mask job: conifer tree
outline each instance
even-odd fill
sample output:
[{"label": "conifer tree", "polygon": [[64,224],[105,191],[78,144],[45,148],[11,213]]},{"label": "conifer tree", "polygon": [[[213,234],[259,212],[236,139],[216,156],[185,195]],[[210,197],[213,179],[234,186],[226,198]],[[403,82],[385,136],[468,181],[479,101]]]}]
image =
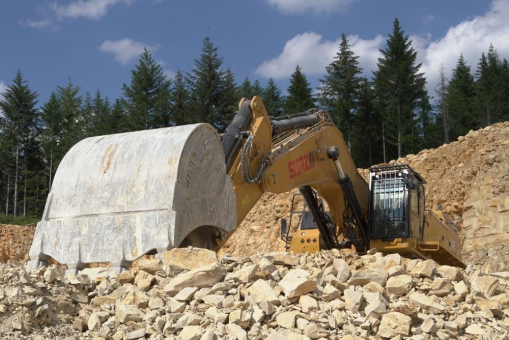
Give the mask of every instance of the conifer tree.
[{"label": "conifer tree", "polygon": [[65,87],[61,86],[57,86],[57,95],[62,113],[64,128],[64,134],[61,141],[63,149],[67,151],[76,143],[83,138],[83,129],[81,125],[81,119],[80,119],[82,104],[82,97],[79,95],[80,87],[73,85],[71,80],[69,77],[68,83]]},{"label": "conifer tree", "polygon": [[449,116],[451,121],[450,128],[450,140],[454,140],[458,137],[466,134],[469,130],[474,129],[477,125],[473,109],[475,92],[474,85],[474,79],[471,73],[470,65],[469,67],[461,53],[458,61],[454,70],[453,70],[451,79],[447,87],[447,93],[446,98],[448,105]]},{"label": "conifer tree", "polygon": [[261,97],[263,93],[263,88],[260,83],[258,79],[256,79],[253,84],[252,89],[252,96],[259,96]]},{"label": "conifer tree", "polygon": [[374,72],[374,81],[379,103],[384,108],[384,127],[388,143],[394,147],[391,153],[399,158],[408,152],[416,152],[411,148],[416,146],[414,138],[422,133],[418,130],[418,122],[414,113],[426,93],[423,73],[418,73],[422,64],[416,64],[417,53],[413,47],[409,37],[405,35],[396,17],[393,27],[393,31],[387,41],[387,49],[381,49],[382,57],[378,59],[378,70]]},{"label": "conifer tree", "polygon": [[217,131],[223,132],[232,120],[234,115],[238,108],[237,87],[235,80],[235,75],[229,67],[224,74],[224,78],[222,82],[222,87],[221,92],[220,103],[215,121],[215,127],[219,130]]},{"label": "conifer tree", "polygon": [[169,126],[171,117],[169,109],[170,105],[170,82],[167,78],[161,65],[154,60],[150,51],[145,48],[141,54],[138,63],[131,72],[131,86],[123,85],[123,91],[124,97],[123,101],[128,118],[131,130],[139,130]]},{"label": "conifer tree", "polygon": [[194,116],[192,110],[191,112],[189,104],[190,97],[188,89],[187,89],[184,77],[180,69],[177,69],[174,79],[171,94],[171,110],[174,124],[178,126],[198,122],[198,117]]},{"label": "conifer tree", "polygon": [[283,109],[283,98],[280,90],[275,83],[272,77],[269,78],[266,86],[262,93],[262,97],[268,114],[270,116],[281,116]]},{"label": "conifer tree", "polygon": [[442,129],[441,128],[442,133],[443,143],[449,143],[449,134],[450,126],[449,109],[447,84],[447,80],[444,69],[443,64],[441,64],[439,71],[439,77],[438,86],[435,91],[437,95],[437,102],[436,106],[438,111],[438,117],[437,117],[440,121]]},{"label": "conifer tree", "polygon": [[65,152],[62,146],[62,141],[66,131],[65,123],[65,119],[61,105],[61,103],[56,93],[52,92],[48,101],[42,108],[43,131],[42,138],[42,148],[46,162],[48,182],[48,189],[51,190],[52,183],[55,172]]},{"label": "conifer tree", "polygon": [[301,71],[300,66],[297,66],[294,72],[291,76],[290,81],[290,85],[288,88],[288,95],[285,101],[284,108],[284,114],[292,114],[302,112],[314,107],[314,101],[312,95],[312,90],[308,81],[305,75]]},{"label": "conifer tree", "polygon": [[92,98],[89,92],[86,92],[84,101],[83,105],[80,111],[79,121],[79,125],[81,129],[81,139],[95,135],[94,134],[94,130],[95,112],[92,101]]},{"label": "conifer tree", "polygon": [[357,167],[362,167],[366,168],[379,163],[383,162],[382,151],[380,144],[381,138],[380,134],[381,120],[381,114],[377,110],[375,103],[375,95],[373,85],[365,78],[360,78],[357,96],[356,111],[356,116],[352,123],[351,130],[351,152],[354,160]]},{"label": "conifer tree", "polygon": [[110,134],[115,133],[119,133],[128,132],[130,128],[127,121],[127,115],[124,110],[124,106],[121,99],[116,99],[107,120],[106,121],[107,125],[107,129]]},{"label": "conifer tree", "polygon": [[[92,135],[104,135],[114,133],[114,131],[108,121],[111,117],[111,106],[108,97],[103,98],[100,91],[98,89],[92,102],[93,115],[92,120]],[[119,124],[121,122],[116,122]]]},{"label": "conifer tree", "polygon": [[239,87],[238,90],[238,96],[239,100],[243,98],[246,98],[250,100],[254,95],[253,87],[248,77],[245,78],[245,79]]},{"label": "conifer tree", "polygon": [[476,95],[475,106],[477,113],[477,119],[480,127],[492,124],[500,121],[503,115],[505,98],[508,96],[504,91],[503,66],[500,60],[498,53],[491,44],[487,56],[483,53],[477,67],[475,83],[475,91]]},{"label": "conifer tree", "polygon": [[220,68],[224,59],[218,56],[218,47],[215,47],[209,37],[206,37],[203,42],[202,52],[199,58],[194,60],[194,67],[188,75],[187,79],[189,88],[191,93],[191,111],[197,116],[198,121],[213,124],[218,112],[221,102],[224,75],[224,71]]},{"label": "conifer tree", "polygon": [[[37,139],[40,115],[39,111],[36,107],[38,94],[30,89],[28,83],[24,78],[19,68],[11,85],[8,86],[0,103],[0,110],[4,113],[0,120],[0,125],[2,132],[1,137],[1,145],[5,152],[2,152],[2,156],[7,156],[2,161],[0,165],[12,180],[13,186],[12,214],[16,217],[20,209],[18,206],[20,199],[19,198],[21,183],[23,187],[23,205],[22,214],[26,217],[27,191],[27,179],[28,171],[31,170],[30,158],[36,156],[38,145]],[[6,202],[9,201],[10,192],[6,193]],[[7,204],[6,213],[10,212],[10,208]]]},{"label": "conifer tree", "polygon": [[319,88],[319,102],[333,117],[336,124],[343,134],[345,140],[350,148],[350,132],[354,117],[354,113],[356,106],[357,95],[360,87],[360,80],[359,76],[363,70],[358,65],[358,57],[352,52],[346,35],[342,33],[342,39],[337,53],[332,62],[326,68],[327,73],[324,79],[320,79],[321,85]]}]

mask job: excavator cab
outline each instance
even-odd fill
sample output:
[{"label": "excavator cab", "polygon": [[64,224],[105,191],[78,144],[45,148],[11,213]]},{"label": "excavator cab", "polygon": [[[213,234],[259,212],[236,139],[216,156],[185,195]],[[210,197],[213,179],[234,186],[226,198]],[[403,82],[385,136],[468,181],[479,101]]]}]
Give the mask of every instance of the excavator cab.
[{"label": "excavator cab", "polygon": [[380,166],[370,168],[369,192],[369,209],[370,213],[369,224],[370,247],[385,253],[398,253],[417,258],[432,258],[440,263],[462,267],[461,254],[459,232],[455,226],[448,225],[444,222],[445,218],[440,211],[436,213],[425,209],[425,193],[424,188],[425,180],[415,171],[408,164],[398,165]]},{"label": "excavator cab", "polygon": [[422,239],[422,234],[424,219],[424,189],[423,184],[426,183],[422,177],[407,165],[391,165],[370,168],[370,221],[369,225],[370,233],[370,239],[378,239],[388,241],[398,238],[405,238],[412,237],[418,239]]}]

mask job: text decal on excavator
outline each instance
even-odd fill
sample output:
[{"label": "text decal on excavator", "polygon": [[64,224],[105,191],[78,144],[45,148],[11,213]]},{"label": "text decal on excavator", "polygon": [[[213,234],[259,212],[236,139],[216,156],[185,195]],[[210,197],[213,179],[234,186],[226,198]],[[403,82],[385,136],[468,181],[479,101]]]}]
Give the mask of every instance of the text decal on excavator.
[{"label": "text decal on excavator", "polygon": [[305,155],[301,156],[294,160],[288,163],[288,167],[290,176],[290,180],[291,179],[315,167],[314,153],[310,153]]}]

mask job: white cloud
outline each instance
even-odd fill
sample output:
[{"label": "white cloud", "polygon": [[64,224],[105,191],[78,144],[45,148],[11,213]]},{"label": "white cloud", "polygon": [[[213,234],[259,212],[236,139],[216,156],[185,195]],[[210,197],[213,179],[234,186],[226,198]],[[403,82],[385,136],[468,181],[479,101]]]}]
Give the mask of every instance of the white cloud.
[{"label": "white cloud", "polygon": [[4,97],[3,98],[3,94],[7,89],[7,85],[2,81],[0,81],[0,99],[1,101]]},{"label": "white cloud", "polygon": [[301,14],[307,11],[311,10],[317,13],[326,12],[335,12],[344,10],[352,3],[357,0],[266,0],[270,4],[278,9],[281,13],[286,14]]},{"label": "white cloud", "polygon": [[36,21],[30,19],[26,19],[28,20],[18,22],[20,25],[26,27],[37,29],[47,29],[52,30],[54,31],[58,29],[58,24],[49,19],[44,19]]},{"label": "white cloud", "polygon": [[144,48],[146,48],[152,51],[157,50],[158,46],[152,46],[126,38],[114,41],[110,40],[104,41],[99,48],[101,51],[114,54],[115,60],[124,65],[137,58],[143,52]]},{"label": "white cloud", "polygon": [[[341,37],[334,41],[324,40],[321,35],[312,32],[308,32],[296,36],[288,41],[286,43],[281,54],[275,58],[265,62],[257,68],[256,73],[267,78],[272,77],[276,79],[287,78],[294,72],[296,66],[299,65],[307,75],[312,76],[321,75],[325,73],[325,67],[330,64],[338,51]],[[374,39],[369,40],[365,40],[356,35],[352,35],[347,37],[355,54],[359,56],[359,64],[364,70],[364,74],[371,75],[371,71],[375,69],[378,58],[381,56],[379,49],[385,40],[381,35],[377,35]]]},{"label": "white cloud", "polygon": [[168,66],[166,62],[162,60],[160,60],[156,62],[159,64],[160,64],[163,69],[164,74],[165,74],[168,79],[172,79],[174,78],[176,73],[170,68]]},{"label": "white cloud", "polygon": [[449,75],[456,64],[460,54],[463,53],[464,57],[474,73],[477,64],[482,53],[487,51],[490,44],[493,44],[501,56],[509,57],[509,1],[505,0],[494,0],[491,4],[490,8],[484,15],[476,17],[470,20],[466,20],[449,29],[444,37],[435,40],[416,47],[420,54],[419,58],[423,63],[422,71],[425,73],[428,80],[428,90],[431,95],[438,82],[439,72],[440,65],[443,63],[445,69]]},{"label": "white cloud", "polygon": [[134,2],[136,0],[78,0],[64,5],[60,5],[55,1],[51,6],[52,10],[54,11],[58,18],[69,18],[73,19],[78,18],[83,18],[99,20],[100,19],[107,14],[108,10],[115,5],[122,3],[128,5]]}]

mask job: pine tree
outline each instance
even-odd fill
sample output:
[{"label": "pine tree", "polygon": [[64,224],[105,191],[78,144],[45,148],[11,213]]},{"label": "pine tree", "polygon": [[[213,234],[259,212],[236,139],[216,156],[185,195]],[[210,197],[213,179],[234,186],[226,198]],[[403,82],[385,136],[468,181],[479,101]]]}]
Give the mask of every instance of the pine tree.
[{"label": "pine tree", "polygon": [[283,109],[283,100],[281,92],[275,83],[272,77],[269,78],[266,86],[262,93],[262,98],[264,102],[267,112],[269,116],[281,116]]},{"label": "pine tree", "polygon": [[98,89],[92,102],[93,115],[92,120],[92,135],[96,136],[101,135],[105,135],[110,134],[114,132],[108,121],[111,117],[111,106],[108,97],[103,98],[100,91]]},{"label": "pine tree", "polygon": [[171,110],[174,124],[178,126],[178,125],[182,125],[194,123],[199,121],[198,118],[193,116],[189,105],[190,95],[188,90],[186,87],[184,76],[178,68],[174,78],[171,94]]},{"label": "pine tree", "polygon": [[263,93],[263,88],[260,83],[258,79],[256,79],[253,84],[252,89],[252,95],[255,96],[259,96],[261,97]]},{"label": "pine tree", "polygon": [[191,112],[197,116],[200,122],[206,122],[214,125],[214,121],[217,116],[222,96],[221,92],[223,87],[224,72],[221,68],[223,60],[218,54],[218,48],[214,46],[209,37],[206,37],[203,42],[202,52],[199,59],[194,59],[194,67],[188,75],[187,80],[191,95]]},{"label": "pine tree", "polygon": [[504,86],[503,66],[500,60],[498,53],[491,44],[487,56],[483,53],[477,67],[475,85],[476,96],[475,105],[478,117],[479,126],[486,126],[501,121],[503,115],[505,98],[507,97],[507,93],[504,93]]},{"label": "pine tree", "polygon": [[501,121],[505,121],[509,120],[509,64],[508,60],[504,58],[501,64],[501,73],[500,77],[501,81],[501,92],[504,94],[501,101]]},{"label": "pine tree", "polygon": [[442,63],[439,70],[439,78],[438,87],[435,91],[437,95],[437,102],[436,106],[438,111],[438,118],[441,122],[443,143],[449,143],[450,126],[449,109],[447,84],[444,68]]},{"label": "pine tree", "polygon": [[42,138],[42,148],[46,162],[48,182],[48,188],[51,189],[53,178],[60,161],[63,157],[65,151],[62,146],[62,141],[66,132],[65,119],[60,100],[55,92],[52,92],[48,101],[42,108],[43,131]]},{"label": "pine tree", "polygon": [[314,107],[314,101],[312,95],[312,90],[308,81],[305,75],[301,72],[301,68],[297,66],[294,72],[291,76],[290,81],[290,85],[288,88],[288,95],[285,101],[284,108],[284,114],[292,114],[302,112]]},{"label": "pine tree", "polygon": [[131,72],[131,86],[123,85],[123,93],[125,97],[123,101],[131,130],[141,130],[169,126],[171,118],[170,115],[170,88],[171,84],[164,73],[163,67],[153,59],[151,52],[145,48],[141,54],[138,63]]},{"label": "pine tree", "polygon": [[127,115],[125,111],[124,112],[124,107],[123,103],[121,99],[116,99],[106,122],[107,128],[109,134],[118,133],[128,132],[130,128],[127,121]]},{"label": "pine tree", "polygon": [[319,101],[323,108],[327,110],[333,117],[338,127],[341,131],[350,148],[350,132],[354,117],[354,113],[356,106],[357,95],[360,87],[360,80],[359,76],[363,70],[358,65],[358,57],[352,52],[346,35],[342,33],[342,38],[339,49],[333,61],[326,68],[327,73],[324,79],[319,80],[321,83]]},{"label": "pine tree", "polygon": [[95,115],[96,114],[92,103],[92,98],[89,92],[86,92],[84,101],[83,105],[80,111],[79,124],[82,130],[81,133],[81,139],[95,135],[94,134],[94,121],[96,120]]},{"label": "pine tree", "polygon": [[84,137],[81,117],[82,97],[79,95],[80,87],[73,85],[71,80],[69,77],[68,83],[65,87],[59,86],[57,88],[57,95],[62,112],[64,129],[63,128],[64,134],[61,142],[62,146],[65,151],[69,150],[74,145]]},{"label": "pine tree", "polygon": [[246,98],[250,100],[254,95],[254,92],[253,87],[248,77],[245,78],[245,79],[239,87],[238,90],[238,96],[239,100],[243,98]]},{"label": "pine tree", "polygon": [[474,79],[471,73],[470,66],[468,66],[462,54],[461,54],[454,70],[453,70],[451,79],[447,87],[447,92],[446,99],[448,106],[450,121],[450,140],[454,140],[458,137],[464,135],[477,126],[473,111],[474,98],[475,94],[474,83]]},{"label": "pine tree", "polygon": [[219,132],[223,132],[232,120],[234,115],[238,108],[237,86],[235,82],[235,75],[229,67],[224,74],[224,78],[222,82],[221,97],[220,105],[219,105],[215,122],[215,127]]},{"label": "pine tree", "polygon": [[409,37],[405,36],[397,18],[394,22],[393,31],[387,41],[387,48],[380,50],[382,57],[378,59],[378,70],[374,72],[374,81],[379,103],[384,108],[384,128],[388,143],[396,148],[395,154],[398,158],[409,152],[415,152],[415,138],[423,133],[418,128],[419,121],[416,117],[415,112],[424,98],[425,90],[425,80],[419,70],[422,64],[416,64],[417,53],[413,47]]},{"label": "pine tree", "polygon": [[[20,185],[23,190],[23,207],[22,212],[25,217],[27,213],[27,177],[31,168],[32,164],[31,160],[37,157],[38,147],[37,137],[39,130],[40,111],[36,109],[38,94],[30,89],[28,83],[24,78],[19,68],[11,86],[9,85],[3,96],[3,100],[0,100],[0,109],[3,113],[0,122],[2,132],[1,139],[1,145],[3,149],[2,155],[7,157],[2,160],[2,167],[9,178],[12,178],[13,188],[13,206],[12,211],[14,216],[18,216],[19,208],[18,209]],[[6,199],[7,203],[9,200],[10,192],[7,192]],[[6,214],[11,209],[6,203]]]},{"label": "pine tree", "polygon": [[381,114],[377,110],[375,103],[375,95],[373,85],[365,78],[360,78],[357,96],[356,111],[356,116],[352,123],[351,130],[351,152],[354,160],[357,167],[362,167],[366,168],[379,163],[383,162],[380,131],[381,121]]}]

